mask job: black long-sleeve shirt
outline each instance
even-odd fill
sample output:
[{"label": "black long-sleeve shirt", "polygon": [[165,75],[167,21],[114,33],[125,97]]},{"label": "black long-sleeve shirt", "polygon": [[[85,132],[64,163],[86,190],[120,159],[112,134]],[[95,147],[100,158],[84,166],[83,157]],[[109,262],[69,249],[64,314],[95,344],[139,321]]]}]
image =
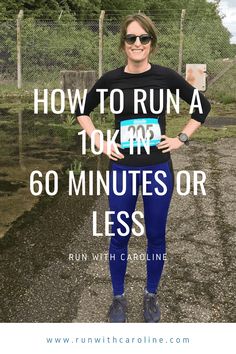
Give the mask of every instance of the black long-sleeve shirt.
[{"label": "black long-sleeve shirt", "polygon": [[[120,131],[115,142],[122,144],[120,150],[124,155],[125,159],[119,159],[116,163],[132,166],[142,166],[155,164],[167,161],[170,157],[170,153],[164,153],[155,146],[160,140],[160,135],[165,134],[166,128],[166,120],[165,116],[167,101],[167,89],[175,94],[177,89],[179,89],[180,98],[190,104],[192,100],[194,89],[185,79],[172,69],[159,65],[151,64],[151,68],[145,72],[133,74],[124,72],[124,66],[106,73],[97,81],[87,95],[84,111],[81,112],[78,105],[75,113],[77,117],[83,115],[89,115],[100,102],[100,95],[97,89],[109,89],[105,94],[105,99],[110,96],[111,90],[116,89],[122,90],[124,97],[124,108],[121,113],[115,115],[115,129]],[[134,146],[134,154],[130,154],[129,143],[130,136],[138,130],[144,132],[148,126],[151,133],[150,153],[148,154],[143,146],[141,149],[141,154],[137,154],[137,148]],[[191,118],[203,124],[211,108],[210,104],[203,94],[199,92],[202,109],[202,114],[197,107],[191,115]],[[142,104],[138,104],[138,112],[134,113],[134,89],[141,89],[145,91],[147,96],[144,104],[146,112],[144,112]],[[152,113],[150,105],[150,89],[153,89],[154,96],[153,107],[156,112],[160,106],[160,89],[163,89],[164,104],[161,113],[157,114]],[[120,99],[117,93],[114,96],[114,108],[117,112],[120,106]]]}]

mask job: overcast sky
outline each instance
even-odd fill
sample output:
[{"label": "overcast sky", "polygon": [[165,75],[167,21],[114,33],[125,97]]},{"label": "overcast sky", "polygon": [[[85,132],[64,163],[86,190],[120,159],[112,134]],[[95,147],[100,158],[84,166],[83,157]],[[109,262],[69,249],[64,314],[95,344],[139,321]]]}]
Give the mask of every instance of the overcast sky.
[{"label": "overcast sky", "polygon": [[225,27],[227,27],[233,36],[231,39],[231,43],[236,43],[236,0],[221,0],[220,3],[220,7],[221,13],[225,15],[225,18],[222,20]]}]

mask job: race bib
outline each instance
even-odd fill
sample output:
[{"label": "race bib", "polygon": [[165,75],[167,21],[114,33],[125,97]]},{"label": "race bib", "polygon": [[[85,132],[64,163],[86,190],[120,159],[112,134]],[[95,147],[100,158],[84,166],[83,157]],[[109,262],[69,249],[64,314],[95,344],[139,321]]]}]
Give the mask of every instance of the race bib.
[{"label": "race bib", "polygon": [[121,148],[129,148],[133,140],[133,147],[141,146],[141,148],[145,144],[150,146],[154,146],[158,144],[161,140],[161,132],[158,118],[139,118],[135,119],[131,119],[122,121],[120,125],[120,134]]}]

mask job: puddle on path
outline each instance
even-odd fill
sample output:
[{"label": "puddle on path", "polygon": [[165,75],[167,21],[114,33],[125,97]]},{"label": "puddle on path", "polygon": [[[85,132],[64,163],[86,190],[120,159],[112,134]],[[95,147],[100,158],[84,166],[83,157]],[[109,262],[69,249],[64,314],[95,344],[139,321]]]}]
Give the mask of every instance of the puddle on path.
[{"label": "puddle on path", "polygon": [[56,115],[34,115],[32,111],[22,111],[12,114],[5,110],[0,110],[0,238],[3,237],[7,230],[11,227],[12,223],[26,211],[30,211],[35,204],[39,201],[39,197],[36,197],[31,194],[29,185],[30,175],[33,170],[39,170],[44,174],[49,170],[54,170],[58,172],[59,181],[67,178],[66,169],[72,169],[81,163],[82,168],[98,163],[97,159],[89,159],[87,155],[81,157],[80,150],[80,140],[77,135],[80,125],[76,125],[71,128],[66,127],[63,123],[65,117]]}]

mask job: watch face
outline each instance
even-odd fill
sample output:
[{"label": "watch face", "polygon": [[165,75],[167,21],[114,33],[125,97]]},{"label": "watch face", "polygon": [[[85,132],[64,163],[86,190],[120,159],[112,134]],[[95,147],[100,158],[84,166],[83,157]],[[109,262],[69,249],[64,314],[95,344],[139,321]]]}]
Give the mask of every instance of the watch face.
[{"label": "watch face", "polygon": [[180,133],[179,136],[180,141],[183,142],[187,142],[188,140],[188,136],[184,133]]}]

